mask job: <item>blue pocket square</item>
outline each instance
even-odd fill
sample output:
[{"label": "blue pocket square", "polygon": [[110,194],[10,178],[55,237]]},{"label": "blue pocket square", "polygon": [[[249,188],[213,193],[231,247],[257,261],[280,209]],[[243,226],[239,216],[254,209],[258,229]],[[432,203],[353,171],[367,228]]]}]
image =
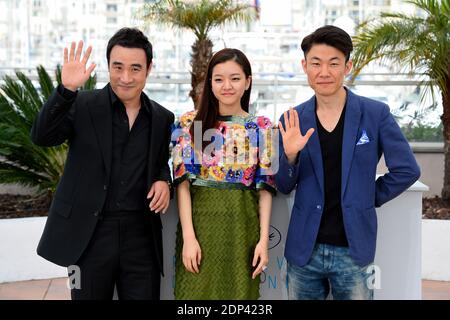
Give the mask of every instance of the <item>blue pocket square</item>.
[{"label": "blue pocket square", "polygon": [[362,130],[362,133],[360,138],[356,145],[361,145],[369,143],[370,141],[369,136],[368,138],[367,134],[365,130]]}]

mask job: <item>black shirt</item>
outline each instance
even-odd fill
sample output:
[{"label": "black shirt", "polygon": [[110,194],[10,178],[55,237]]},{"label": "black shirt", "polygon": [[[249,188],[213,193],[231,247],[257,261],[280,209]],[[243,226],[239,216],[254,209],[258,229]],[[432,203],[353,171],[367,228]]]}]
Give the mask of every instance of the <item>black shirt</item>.
[{"label": "black shirt", "polygon": [[129,121],[125,107],[109,86],[112,111],[112,160],[111,173],[109,185],[104,211],[131,211],[142,210],[146,208],[147,184],[147,167],[150,138],[151,108],[146,102],[141,95],[141,107],[133,125],[130,131],[129,126]]},{"label": "black shirt", "polygon": [[317,238],[317,242],[327,244],[338,246],[348,246],[347,238],[345,233],[341,203],[341,187],[342,147],[345,113],[346,108],[345,105],[339,120],[333,131],[329,132],[322,126],[316,112],[316,119],[321,149],[324,173],[325,205]]},{"label": "black shirt", "polygon": [[[147,204],[146,197],[149,190],[147,190],[147,167],[150,138],[151,108],[141,94],[141,107],[131,130],[129,130],[129,122],[125,107],[113,91],[110,86],[108,86],[112,111],[112,162],[110,179],[106,201],[104,207],[103,211],[140,211],[146,208]],[[58,92],[67,100],[73,99],[77,96],[77,92],[73,92],[60,85],[57,88]]]}]

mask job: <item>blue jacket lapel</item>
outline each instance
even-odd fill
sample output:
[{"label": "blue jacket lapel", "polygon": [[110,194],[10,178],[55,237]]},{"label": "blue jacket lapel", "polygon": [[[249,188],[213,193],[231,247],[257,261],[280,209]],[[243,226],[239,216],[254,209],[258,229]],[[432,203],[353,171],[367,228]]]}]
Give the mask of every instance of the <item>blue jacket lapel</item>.
[{"label": "blue jacket lapel", "polygon": [[324,185],[323,164],[320,144],[317,127],[316,118],[316,100],[314,95],[309,101],[307,101],[304,107],[304,110],[300,116],[299,114],[301,125],[301,129],[303,136],[310,128],[314,128],[315,132],[310,138],[306,146],[306,150],[309,152],[312,163],[316,177],[319,183],[322,193],[324,193]]},{"label": "blue jacket lapel", "polygon": [[355,146],[357,142],[357,136],[360,123],[361,116],[361,112],[359,102],[357,98],[351,91],[347,89],[347,101],[343,136],[342,155],[341,198],[344,195],[347,183]]}]

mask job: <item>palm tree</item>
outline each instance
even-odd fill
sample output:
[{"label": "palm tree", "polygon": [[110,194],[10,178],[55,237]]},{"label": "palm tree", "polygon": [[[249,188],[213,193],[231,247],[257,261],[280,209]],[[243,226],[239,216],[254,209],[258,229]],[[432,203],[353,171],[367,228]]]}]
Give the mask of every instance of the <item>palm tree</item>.
[{"label": "palm tree", "polygon": [[255,10],[248,10],[255,7],[245,4],[238,4],[231,0],[219,0],[215,1],[205,0],[191,1],[169,0],[159,0],[154,3],[144,5],[140,14],[147,23],[157,22],[174,27],[191,30],[195,35],[196,39],[192,46],[191,61],[191,84],[192,88],[189,95],[193,100],[195,108],[197,108],[202,87],[206,74],[207,66],[212,54],[213,44],[208,35],[208,34],[213,27],[221,26],[229,22],[250,22],[255,16]]},{"label": "palm tree", "polygon": [[[67,144],[49,148],[43,148],[35,145],[31,142],[30,133],[33,122],[43,104],[51,95],[54,88],[53,82],[43,66],[37,67],[39,89],[37,89],[31,80],[21,72],[15,72],[17,80],[7,76],[3,78],[4,84],[0,86],[0,183],[14,183],[31,187],[37,187],[39,195],[48,195],[53,193],[63,171],[67,149]],[[95,87],[96,77],[91,77],[82,89],[90,89]],[[61,70],[59,66],[55,72],[58,84],[61,78]]]},{"label": "palm tree", "polygon": [[450,21],[450,0],[407,0],[406,2],[414,5],[425,13],[425,17],[395,13],[383,13],[377,18],[362,23],[358,28],[358,32],[354,39],[355,49],[353,55],[353,59],[355,66],[353,78],[370,62],[377,60],[392,62],[412,73],[417,73],[423,76],[422,82],[427,88],[426,92],[431,92],[434,100],[436,87],[440,90],[443,102],[443,114],[441,118],[443,125],[445,164],[444,182],[442,192],[442,197],[445,201],[450,202]]}]

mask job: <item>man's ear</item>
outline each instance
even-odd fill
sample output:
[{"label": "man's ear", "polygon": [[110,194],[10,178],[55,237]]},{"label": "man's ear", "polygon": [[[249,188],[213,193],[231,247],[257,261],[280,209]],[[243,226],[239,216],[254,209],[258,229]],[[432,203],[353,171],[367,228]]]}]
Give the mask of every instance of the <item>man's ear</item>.
[{"label": "man's ear", "polygon": [[352,60],[350,60],[346,62],[345,70],[345,74],[347,75],[351,72],[353,65],[353,64]]},{"label": "man's ear", "polygon": [[306,64],[306,59],[302,59],[301,62],[302,67],[304,72],[306,73],[306,66],[307,62]]}]

